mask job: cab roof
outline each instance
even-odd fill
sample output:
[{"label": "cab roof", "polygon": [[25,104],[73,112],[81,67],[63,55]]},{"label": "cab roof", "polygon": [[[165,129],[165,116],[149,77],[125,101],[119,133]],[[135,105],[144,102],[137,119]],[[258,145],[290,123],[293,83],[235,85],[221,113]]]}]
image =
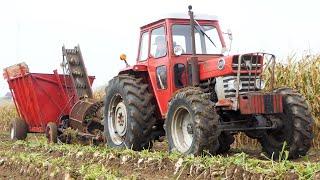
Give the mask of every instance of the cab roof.
[{"label": "cab roof", "polygon": [[[188,14],[184,13],[172,13],[163,15],[159,18],[159,17],[155,19],[154,17],[152,22],[152,19],[151,21],[149,20],[150,23],[147,24],[140,27],[142,28],[139,29],[143,29],[147,27],[157,23],[166,19],[176,19],[189,20],[190,18]],[[218,21],[218,17],[214,15],[202,14],[194,14],[194,19],[197,20],[203,20]]]}]

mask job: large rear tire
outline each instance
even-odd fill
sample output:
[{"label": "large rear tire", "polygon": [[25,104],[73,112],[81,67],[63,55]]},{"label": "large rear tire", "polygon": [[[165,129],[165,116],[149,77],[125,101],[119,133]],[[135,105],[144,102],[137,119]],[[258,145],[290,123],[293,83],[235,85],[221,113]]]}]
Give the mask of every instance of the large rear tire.
[{"label": "large rear tire", "polygon": [[214,104],[210,100],[209,94],[203,93],[199,88],[189,87],[180,90],[176,93],[169,103],[169,107],[168,114],[165,127],[168,140],[169,148],[169,152],[177,151],[186,154],[190,154],[199,155],[203,154],[207,150],[210,154],[215,154],[219,146],[218,135],[219,137],[220,132],[218,128],[219,117],[214,108]]},{"label": "large rear tire", "polygon": [[26,139],[28,130],[28,127],[25,121],[19,118],[12,119],[9,126],[10,130],[10,139],[13,140],[22,140]]},{"label": "large rear tire", "polygon": [[[277,89],[275,92],[283,95],[283,113],[278,115],[268,116],[265,117],[276,123],[278,129],[270,130],[266,130],[261,137],[258,138],[258,139],[262,146],[262,148],[266,155],[275,159],[286,158],[285,156],[279,157],[282,150],[283,149],[289,152],[288,159],[294,159],[305,155],[311,146],[313,135],[312,131],[313,119],[305,99],[302,95],[291,89],[287,88],[283,88],[281,89]],[[286,141],[286,145],[284,144]]]},{"label": "large rear tire", "polygon": [[128,75],[118,75],[111,80],[106,90],[105,108],[104,133],[108,146],[118,148],[130,148],[134,150],[138,150],[147,149],[152,147],[152,139],[151,135],[153,126],[155,125],[156,119],[154,114],[155,108],[153,103],[154,99],[148,88],[148,84],[143,79]]}]

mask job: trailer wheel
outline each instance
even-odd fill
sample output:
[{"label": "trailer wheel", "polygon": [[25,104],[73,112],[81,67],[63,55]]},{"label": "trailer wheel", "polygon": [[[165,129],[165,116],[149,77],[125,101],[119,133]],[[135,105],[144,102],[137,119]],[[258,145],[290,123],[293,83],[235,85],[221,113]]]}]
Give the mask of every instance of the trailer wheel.
[{"label": "trailer wheel", "polygon": [[169,104],[168,114],[165,127],[168,140],[169,148],[169,152],[177,151],[186,154],[190,154],[199,155],[203,154],[205,150],[212,154],[216,154],[219,144],[218,137],[220,133],[218,129],[218,123],[219,117],[214,108],[214,104],[210,100],[210,95],[202,92],[199,88],[190,87],[183,89],[179,90],[172,99]]},{"label": "trailer wheel", "polygon": [[156,120],[154,113],[155,109],[153,96],[149,91],[149,85],[141,78],[137,78],[130,75],[118,75],[111,80],[106,90],[104,125],[104,133],[108,146],[118,148],[130,148],[134,150],[138,150],[147,149],[152,147],[152,128],[155,124]]},{"label": "trailer wheel", "polygon": [[28,129],[27,125],[25,121],[19,118],[18,118],[11,120],[9,127],[10,127],[10,139],[13,140],[24,140],[27,136]]},{"label": "trailer wheel", "polygon": [[[278,115],[269,116],[265,117],[277,124],[277,128],[272,130],[267,130],[263,133],[262,137],[258,138],[258,139],[262,146],[263,151],[270,157],[273,157],[274,159],[285,158],[285,156],[279,157],[280,154],[283,148],[289,152],[288,159],[294,159],[305,155],[311,146],[313,135],[312,131],[313,119],[308,106],[305,99],[302,95],[291,89],[287,88],[283,88],[275,91],[276,92],[284,95],[283,100],[283,107],[284,112]],[[284,144],[286,141],[286,145]]]},{"label": "trailer wheel", "polygon": [[47,124],[46,131],[46,136],[48,140],[48,143],[57,143],[57,136],[58,130],[57,132],[57,127],[56,123],[50,122]]}]

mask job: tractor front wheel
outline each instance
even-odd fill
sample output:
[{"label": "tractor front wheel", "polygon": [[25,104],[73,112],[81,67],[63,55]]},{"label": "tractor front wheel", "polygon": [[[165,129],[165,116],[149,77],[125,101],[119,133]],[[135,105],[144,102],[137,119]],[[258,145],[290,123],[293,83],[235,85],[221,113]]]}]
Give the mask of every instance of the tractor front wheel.
[{"label": "tractor front wheel", "polygon": [[156,120],[154,113],[155,109],[153,102],[154,98],[150,92],[148,84],[141,78],[137,78],[130,75],[119,75],[112,79],[106,89],[105,109],[104,132],[108,146],[118,148],[129,148],[135,150],[139,150],[151,148],[152,144],[152,128],[155,124]]},{"label": "tractor front wheel", "polygon": [[[271,121],[276,124],[277,128],[272,130],[266,130],[258,139],[262,146],[263,151],[270,157],[277,159],[282,158],[280,159],[286,158],[284,153],[280,153],[283,151],[288,151],[288,159],[294,159],[305,155],[311,146],[313,135],[312,131],[313,119],[305,99],[303,96],[295,91],[288,88],[284,88],[274,91],[283,95],[283,113],[276,115],[264,116]],[[283,154],[281,158],[279,154]]]},{"label": "tractor front wheel", "polygon": [[25,121],[19,118],[16,118],[11,121],[9,126],[10,130],[10,139],[13,140],[23,140],[27,137],[28,127]]},{"label": "tractor front wheel", "polygon": [[165,127],[168,140],[169,148],[169,152],[177,151],[186,154],[202,155],[205,150],[212,154],[216,154],[219,144],[218,137],[220,133],[218,129],[218,123],[219,117],[216,112],[214,108],[214,104],[210,100],[209,94],[203,93],[200,89],[196,88],[189,88],[191,87],[179,90],[172,99],[169,104],[168,114]]}]

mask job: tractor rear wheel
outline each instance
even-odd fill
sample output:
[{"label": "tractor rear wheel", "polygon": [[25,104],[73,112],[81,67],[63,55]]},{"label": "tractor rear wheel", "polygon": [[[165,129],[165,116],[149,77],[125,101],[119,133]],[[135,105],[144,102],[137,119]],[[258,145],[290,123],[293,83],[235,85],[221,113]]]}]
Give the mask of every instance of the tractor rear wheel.
[{"label": "tractor rear wheel", "polygon": [[104,133],[107,141],[107,145],[111,147],[122,148],[130,148],[134,150],[138,150],[147,149],[152,147],[152,128],[155,124],[156,120],[154,113],[155,109],[153,95],[150,93],[148,84],[144,82],[144,79],[135,77],[130,75],[118,75],[111,80],[106,90],[105,108]]},{"label": "tractor rear wheel", "polygon": [[288,159],[294,159],[305,155],[311,146],[313,135],[312,131],[313,119],[308,106],[305,99],[302,95],[291,89],[287,88],[283,88],[274,91],[283,95],[283,113],[279,114],[280,115],[264,116],[268,119],[277,124],[277,128],[272,130],[266,130],[261,137],[258,138],[258,139],[262,146],[263,151],[270,157],[277,159],[282,158],[280,159],[286,158],[284,155],[280,158],[281,151],[284,150],[289,152]]},{"label": "tractor rear wheel", "polygon": [[16,118],[12,120],[11,121],[9,126],[10,130],[10,139],[13,140],[23,140],[27,137],[28,127],[25,121],[19,118]]},{"label": "tractor rear wheel", "polygon": [[190,154],[199,155],[203,154],[206,149],[212,154],[216,154],[219,145],[218,137],[220,133],[218,129],[218,123],[219,117],[214,108],[214,104],[210,100],[209,94],[203,93],[199,88],[190,87],[179,90],[171,100],[169,106],[168,114],[165,127],[168,140],[169,148],[169,152],[177,151],[186,154]]},{"label": "tractor rear wheel", "polygon": [[50,122],[47,124],[46,131],[46,136],[48,140],[48,143],[57,143],[57,138],[58,140],[57,136],[58,132],[56,123]]}]

